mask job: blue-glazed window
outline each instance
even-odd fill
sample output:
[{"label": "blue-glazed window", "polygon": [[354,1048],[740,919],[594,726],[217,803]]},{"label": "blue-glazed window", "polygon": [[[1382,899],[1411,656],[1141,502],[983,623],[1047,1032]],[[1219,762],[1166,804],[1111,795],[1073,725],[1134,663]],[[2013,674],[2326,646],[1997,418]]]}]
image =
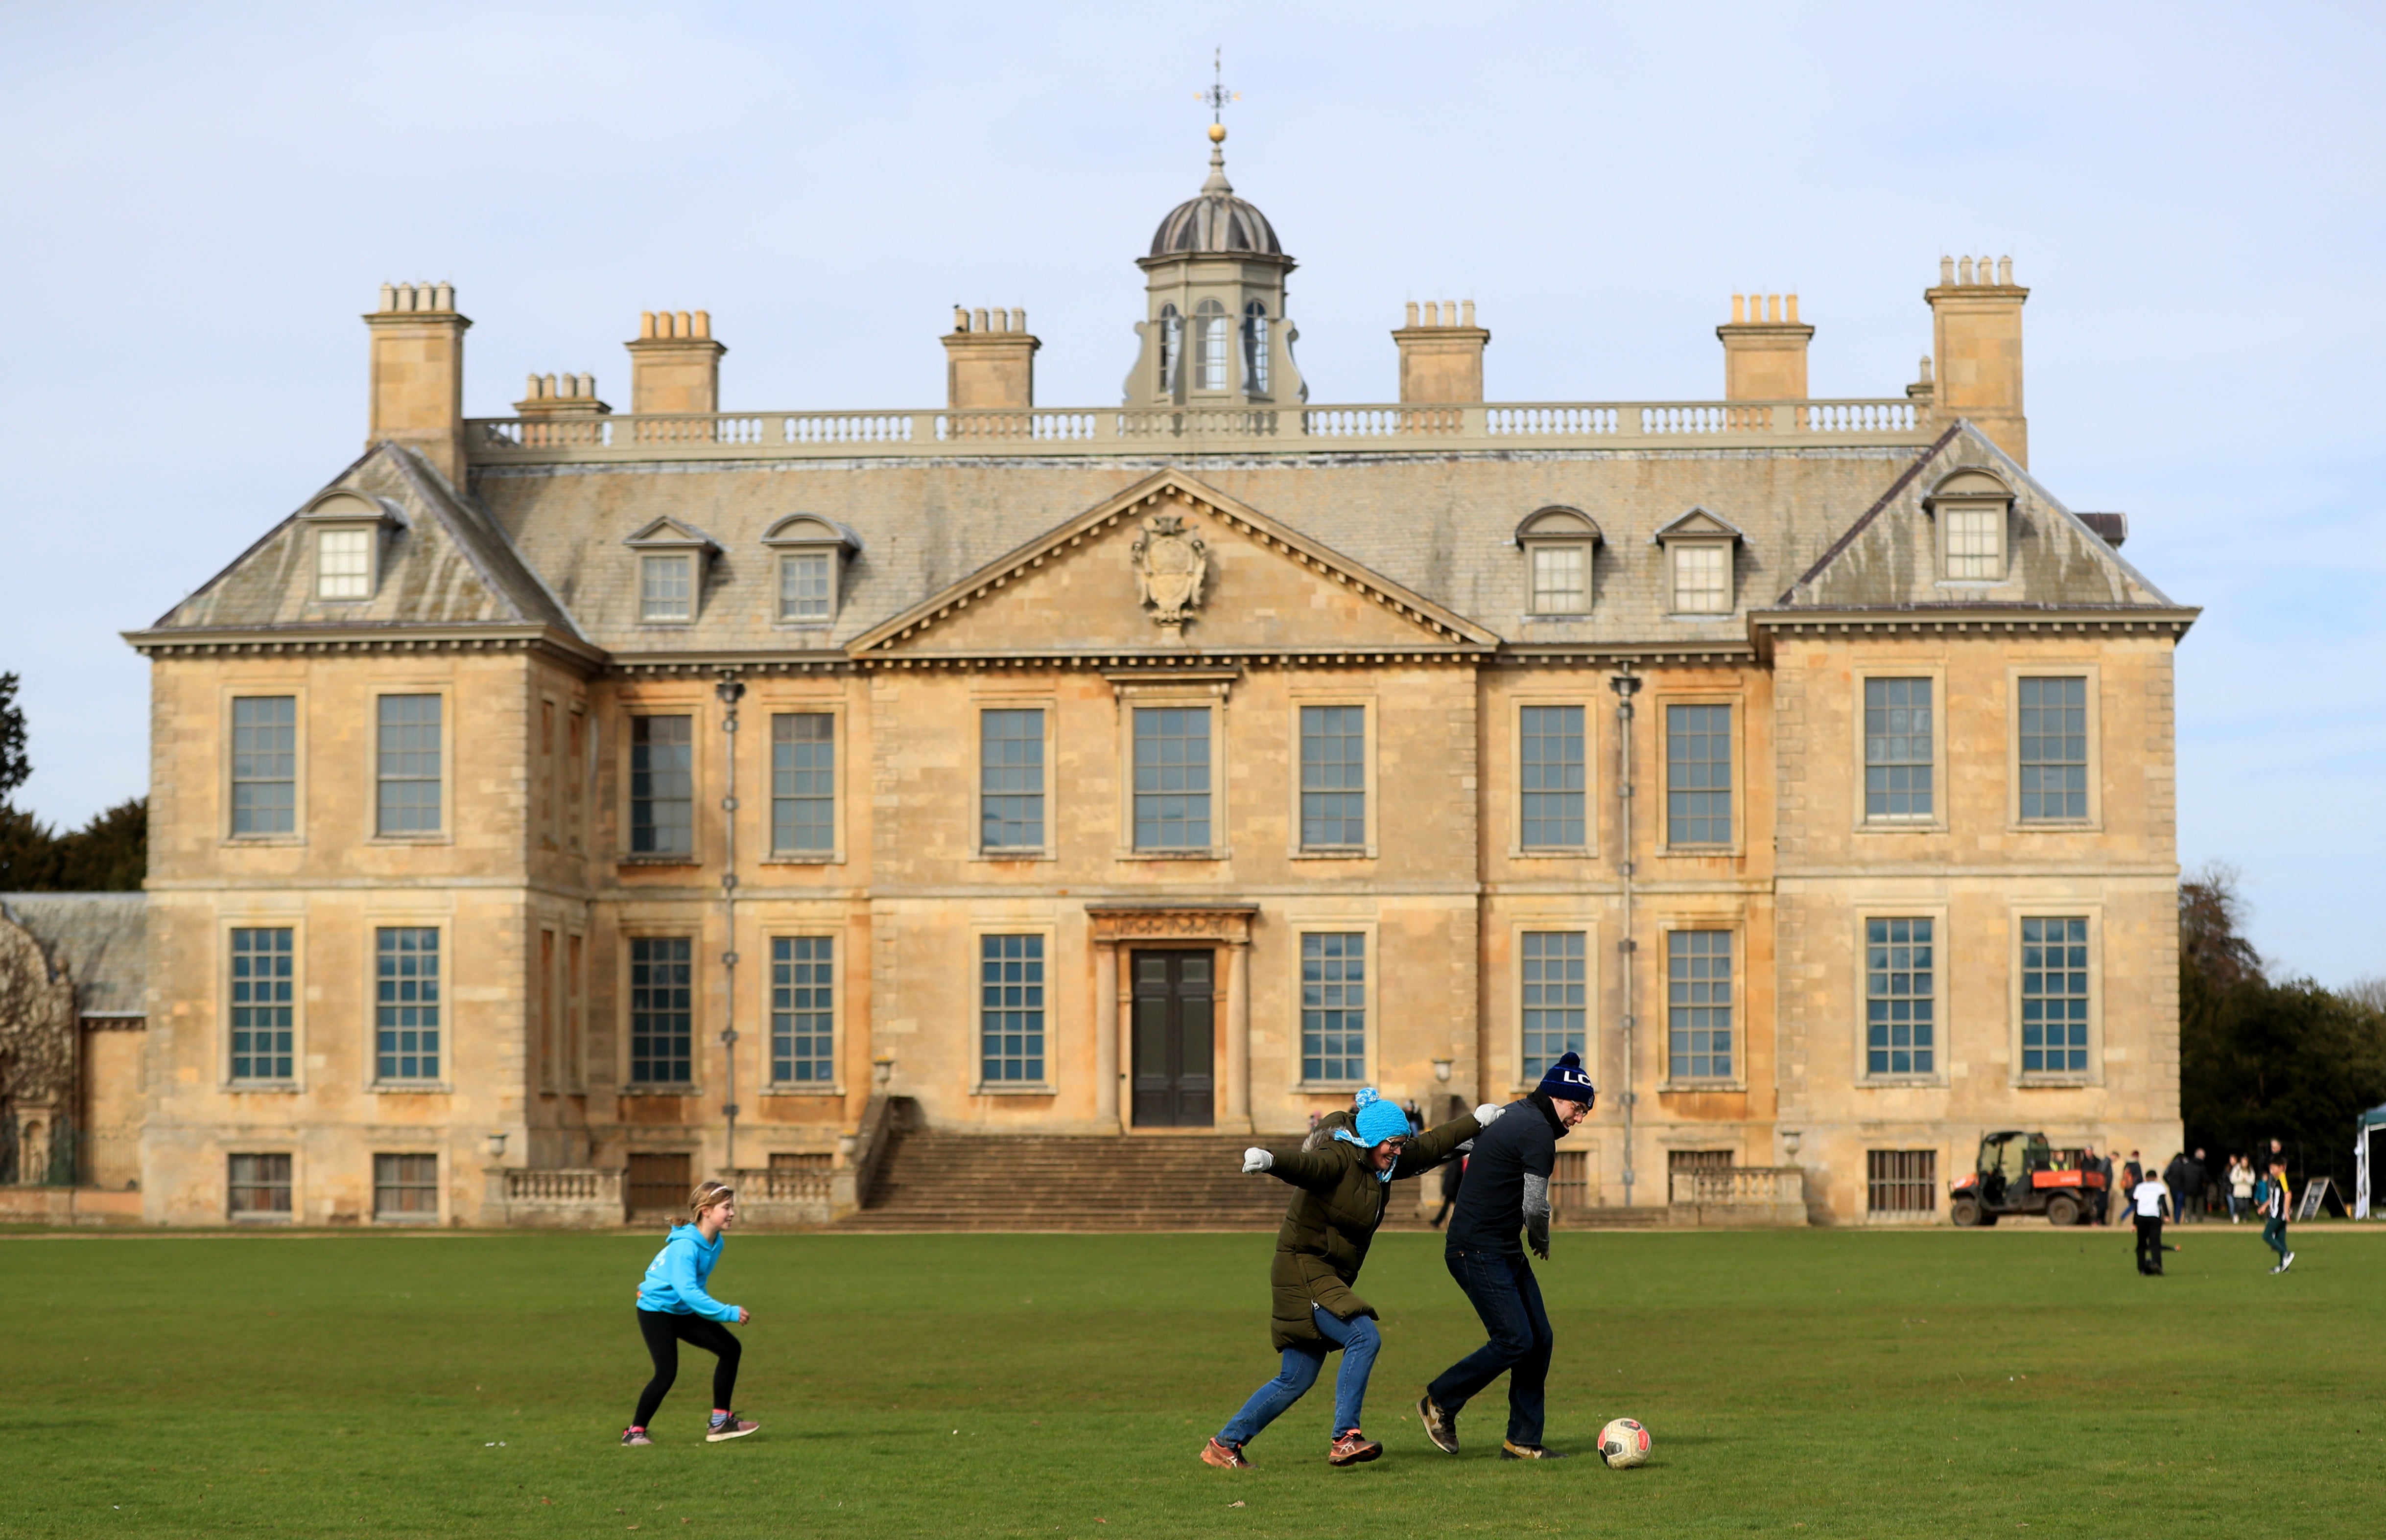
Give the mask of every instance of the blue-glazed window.
[{"label": "blue-glazed window", "polygon": [[2023,678],[2018,681],[2020,817],[2023,821],[2083,821],[2088,816],[2087,681],[2083,676]]},{"label": "blue-glazed window", "polygon": [[2021,991],[2023,1073],[2072,1074],[2089,1070],[2091,990],[2087,918],[2027,918],[2022,920]]},{"label": "blue-glazed window", "polygon": [[1302,998],[1301,1008],[1302,1081],[1314,1083],[1356,1083],[1365,1080],[1366,1003],[1365,934],[1312,933],[1301,936]]},{"label": "blue-glazed window", "polygon": [[377,929],[375,1027],[376,1078],[383,1082],[436,1082],[441,1078],[442,1043],[439,931],[435,928],[383,927]]},{"label": "blue-glazed window", "polygon": [[1866,1072],[1872,1075],[1928,1075],[1935,1072],[1935,967],[1934,921],[1928,919],[1877,919],[1866,921]]},{"label": "blue-glazed window", "polygon": [[235,1082],[282,1083],[295,1079],[294,976],[294,932],[288,928],[234,929],[231,933],[230,979],[230,1078]]},{"label": "blue-glazed window", "polygon": [[295,696],[236,697],[232,703],[232,833],[236,836],[295,833]]},{"label": "blue-glazed window", "polygon": [[1044,780],[1044,712],[1040,709],[1005,708],[981,711],[981,845],[987,849],[1041,850],[1046,843]]},{"label": "blue-glazed window", "polygon": [[834,851],[834,785],[835,717],[829,713],[778,714],[772,718],[772,840],[774,852],[811,854]]},{"label": "blue-glazed window", "polygon": [[420,835],[439,833],[442,821],[442,698],[435,695],[380,695],[378,702],[377,787],[377,832],[383,835]]},{"label": "blue-glazed window", "polygon": [[1584,708],[1578,706],[1523,707],[1521,714],[1522,845],[1529,848],[1580,848],[1586,844],[1585,791],[1587,786]]},{"label": "blue-glazed window", "polygon": [[993,934],[981,937],[981,1077],[983,1083],[1042,1083],[1046,1078],[1045,937],[1035,934]]},{"label": "blue-glazed window", "polygon": [[1523,1079],[1537,1082],[1564,1052],[1587,1052],[1587,933],[1582,932],[1526,933],[1522,937]]},{"label": "blue-glazed window", "polygon": [[678,1086],[692,1083],[693,1015],[692,940],[686,937],[638,937],[631,939],[630,992],[630,1078],[633,1083]]},{"label": "blue-glazed window", "polygon": [[1207,849],[1212,844],[1211,775],[1212,764],[1211,713],[1208,707],[1137,707],[1133,714],[1135,845],[1140,849]]},{"label": "blue-glazed window", "polygon": [[1356,706],[1304,707],[1300,708],[1301,845],[1311,847],[1357,847],[1365,845],[1364,707]]},{"label": "blue-glazed window", "polygon": [[1732,837],[1731,707],[1726,705],[1676,705],[1667,707],[1667,842],[1669,845],[1729,845]]},{"label": "blue-glazed window", "polygon": [[1865,789],[1866,820],[1883,821],[1928,820],[1934,814],[1934,750],[1932,682],[1927,678],[1876,678],[1865,680]]},{"label": "blue-glazed window", "polygon": [[826,936],[773,937],[771,962],[771,1058],[772,1081],[784,1084],[830,1086],[835,1083],[833,987],[834,940]]},{"label": "blue-glazed window", "polygon": [[1731,1079],[1734,1070],[1731,933],[1717,931],[1676,931],[1668,933],[1668,1026],[1671,1077],[1676,1080]]}]

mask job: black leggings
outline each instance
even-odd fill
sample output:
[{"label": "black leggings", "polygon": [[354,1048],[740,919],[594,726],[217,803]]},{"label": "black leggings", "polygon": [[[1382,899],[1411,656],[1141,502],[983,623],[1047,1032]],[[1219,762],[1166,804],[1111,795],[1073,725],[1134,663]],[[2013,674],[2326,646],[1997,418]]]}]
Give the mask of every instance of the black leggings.
[{"label": "black leggings", "polygon": [[717,1356],[713,1379],[713,1406],[731,1409],[741,1351],[739,1341],[719,1322],[704,1317],[671,1312],[652,1312],[640,1309],[636,1313],[641,1333],[654,1364],[654,1375],[640,1396],[632,1426],[646,1427],[676,1380],[679,1343],[683,1340]]}]

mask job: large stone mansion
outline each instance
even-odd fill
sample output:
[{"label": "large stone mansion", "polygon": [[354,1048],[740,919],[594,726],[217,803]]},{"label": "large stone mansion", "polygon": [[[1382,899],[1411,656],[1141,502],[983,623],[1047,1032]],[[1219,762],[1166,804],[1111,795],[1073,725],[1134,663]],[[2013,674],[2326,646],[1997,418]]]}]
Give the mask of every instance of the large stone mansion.
[{"label": "large stone mansion", "polygon": [[1470,305],[1413,304],[1397,330],[1397,402],[1312,404],[1295,359],[1290,258],[1212,148],[1208,182],[1157,227],[1124,402],[1068,409],[1035,400],[1036,339],[1018,310],[955,314],[944,407],[904,411],[723,411],[718,341],[705,311],[648,313],[630,343],[630,410],[615,412],[587,375],[539,376],[507,417],[466,416],[458,298],[446,283],[384,286],[370,315],[370,419],[366,453],[132,642],[154,668],[146,1046],[135,1058],[139,1201],[151,1222],[487,1223],[625,1169],[638,1207],[718,1170],[839,1168],[878,1097],[905,1097],[936,1131],[1167,1138],[1189,1129],[1291,1138],[1363,1083],[1439,1112],[1527,1088],[1555,1054],[1582,1049],[1602,1092],[1560,1176],[1572,1204],[1665,1204],[1670,1172],[1726,1166],[1796,1171],[1818,1221],[1928,1219],[1988,1129],[2044,1129],[2056,1145],[2177,1146],[2173,650],[2193,618],[2129,564],[2119,515],[2074,513],[2028,473],[2018,287],[2005,260],[1940,263],[1922,381],[1877,400],[1813,400],[1796,297],[1733,297],[1718,401],[1496,405],[1483,399],[1488,332]]}]

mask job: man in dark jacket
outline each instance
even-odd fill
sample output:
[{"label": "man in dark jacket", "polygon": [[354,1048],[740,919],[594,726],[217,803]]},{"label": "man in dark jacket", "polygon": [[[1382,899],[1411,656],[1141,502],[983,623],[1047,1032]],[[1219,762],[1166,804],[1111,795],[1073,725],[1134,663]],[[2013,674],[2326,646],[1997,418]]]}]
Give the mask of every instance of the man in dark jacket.
[{"label": "man in dark jacket", "polygon": [[1416,1409],[1429,1437],[1443,1452],[1457,1453],[1456,1420],[1464,1405],[1502,1372],[1510,1374],[1510,1417],[1501,1459],[1563,1459],[1542,1444],[1545,1384],[1554,1340],[1536,1279],[1517,1238],[1523,1230],[1536,1256],[1548,1258],[1551,1215],[1549,1185],[1554,1167],[1554,1143],[1590,1112],[1596,1092],[1576,1054],[1568,1053],[1551,1066],[1534,1093],[1501,1109],[1498,1120],[1476,1137],[1446,1241],[1446,1265],[1486,1326],[1488,1342],[1430,1383]]},{"label": "man in dark jacket", "polygon": [[2209,1178],[2204,1151],[2198,1147],[2183,1164],[2180,1184],[2175,1195],[2175,1206],[2179,1222],[2200,1222],[2204,1206],[2204,1191]]}]

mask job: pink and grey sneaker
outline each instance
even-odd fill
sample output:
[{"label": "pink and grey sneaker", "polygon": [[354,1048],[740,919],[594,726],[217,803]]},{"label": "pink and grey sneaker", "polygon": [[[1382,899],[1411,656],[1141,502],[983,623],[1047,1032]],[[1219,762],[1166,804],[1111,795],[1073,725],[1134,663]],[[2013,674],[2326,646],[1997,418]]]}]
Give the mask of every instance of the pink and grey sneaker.
[{"label": "pink and grey sneaker", "polygon": [[710,1442],[719,1442],[744,1436],[759,1430],[759,1423],[740,1418],[733,1411],[715,1414],[710,1419],[706,1440]]},{"label": "pink and grey sneaker", "polygon": [[649,1446],[653,1442],[644,1427],[632,1427],[624,1431],[621,1436],[620,1443],[625,1446]]}]

